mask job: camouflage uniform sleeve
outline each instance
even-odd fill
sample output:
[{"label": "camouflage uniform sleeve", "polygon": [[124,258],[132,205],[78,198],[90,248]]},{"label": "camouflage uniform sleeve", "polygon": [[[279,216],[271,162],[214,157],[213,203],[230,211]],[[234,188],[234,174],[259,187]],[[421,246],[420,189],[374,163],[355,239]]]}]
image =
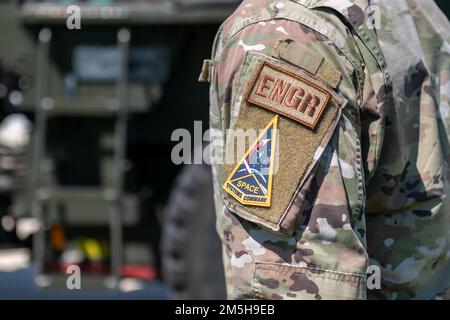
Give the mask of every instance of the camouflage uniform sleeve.
[{"label": "camouflage uniform sleeve", "polygon": [[[348,56],[353,50],[349,39],[348,52],[342,52],[325,36],[300,22],[287,19],[261,19],[240,28],[239,14],[252,9],[247,3],[258,5],[258,1],[244,3],[222,27],[215,48],[211,90],[210,122],[216,137],[213,152],[217,221],[217,229],[222,241],[229,299],[366,299],[366,273],[368,258],[365,247],[363,209],[365,197],[361,146],[359,104],[362,94],[361,81],[355,74],[354,60]],[[243,157],[237,151],[235,138],[254,129],[259,132],[245,144]],[[266,152],[267,156],[265,163],[259,163],[255,155]]]},{"label": "camouflage uniform sleeve", "polygon": [[[413,299],[450,298],[444,293],[450,285],[449,185],[448,165],[450,128],[448,118],[450,90],[449,80],[450,68],[450,52],[447,47],[450,40],[450,23],[433,1],[388,1],[380,9],[383,20],[382,28],[377,30],[377,38],[383,51],[389,73],[392,78],[392,86],[389,91],[386,86],[376,86],[376,95],[369,97],[379,105],[371,103],[372,107],[363,107],[368,142],[373,146],[368,154],[367,197],[366,214],[368,251],[371,264],[380,266],[382,277],[381,290],[369,291],[369,298],[394,299]],[[373,84],[377,82],[375,71],[371,76]]]}]

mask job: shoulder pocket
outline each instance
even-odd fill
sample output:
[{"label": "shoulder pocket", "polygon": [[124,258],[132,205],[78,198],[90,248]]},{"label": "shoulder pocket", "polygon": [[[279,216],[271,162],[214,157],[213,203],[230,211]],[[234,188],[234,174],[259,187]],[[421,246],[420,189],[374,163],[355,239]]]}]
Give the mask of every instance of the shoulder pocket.
[{"label": "shoulder pocket", "polygon": [[348,102],[323,81],[302,69],[274,58],[254,52],[248,52],[234,90],[230,129],[226,136],[225,150],[226,162],[223,166],[223,200],[227,208],[242,218],[254,222],[275,232],[291,235],[300,222],[300,214],[307,204],[304,198],[306,189],[311,188],[311,178],[314,174],[318,163],[335,130],[343,108]]}]

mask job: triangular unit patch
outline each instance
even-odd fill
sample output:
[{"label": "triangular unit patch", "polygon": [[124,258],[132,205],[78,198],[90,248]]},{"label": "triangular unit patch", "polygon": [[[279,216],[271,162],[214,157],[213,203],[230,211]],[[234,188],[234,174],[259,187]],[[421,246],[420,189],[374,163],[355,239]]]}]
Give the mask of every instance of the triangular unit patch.
[{"label": "triangular unit patch", "polygon": [[272,185],[277,134],[276,132],[278,124],[278,115],[276,115],[246,152],[244,156],[238,163],[224,184],[223,188],[227,192],[243,205],[248,205],[264,207],[271,207],[271,199]]}]

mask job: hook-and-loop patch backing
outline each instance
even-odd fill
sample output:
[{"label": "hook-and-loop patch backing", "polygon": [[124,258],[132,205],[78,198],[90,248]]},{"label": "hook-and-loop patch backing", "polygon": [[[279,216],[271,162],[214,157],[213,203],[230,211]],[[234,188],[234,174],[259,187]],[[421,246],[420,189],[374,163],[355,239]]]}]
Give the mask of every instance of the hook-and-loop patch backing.
[{"label": "hook-and-loop patch backing", "polygon": [[[231,121],[232,132],[245,132],[256,129],[261,134],[256,139],[245,144],[245,154],[234,163],[223,165],[223,200],[228,209],[245,219],[259,224],[277,232],[289,233],[293,231],[298,215],[293,205],[298,206],[299,192],[312,172],[322,152],[328,144],[340,118],[341,112],[347,101],[321,80],[301,69],[288,63],[254,52],[248,52],[245,59],[237,84],[234,99],[242,99]],[[225,150],[228,158],[233,158],[238,147],[235,140],[228,135]],[[261,154],[266,154],[264,163],[259,160]]]}]

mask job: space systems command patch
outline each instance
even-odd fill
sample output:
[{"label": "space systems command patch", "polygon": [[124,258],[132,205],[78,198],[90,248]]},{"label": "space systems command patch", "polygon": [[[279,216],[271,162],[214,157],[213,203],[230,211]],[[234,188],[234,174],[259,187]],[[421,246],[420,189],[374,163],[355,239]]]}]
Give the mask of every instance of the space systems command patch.
[{"label": "space systems command patch", "polygon": [[228,178],[224,185],[224,189],[232,196],[241,203],[245,205],[249,205],[265,207],[270,207],[271,203],[271,197],[274,162],[277,135],[276,132],[278,124],[278,116],[276,115],[246,152],[244,156],[238,163]]}]

